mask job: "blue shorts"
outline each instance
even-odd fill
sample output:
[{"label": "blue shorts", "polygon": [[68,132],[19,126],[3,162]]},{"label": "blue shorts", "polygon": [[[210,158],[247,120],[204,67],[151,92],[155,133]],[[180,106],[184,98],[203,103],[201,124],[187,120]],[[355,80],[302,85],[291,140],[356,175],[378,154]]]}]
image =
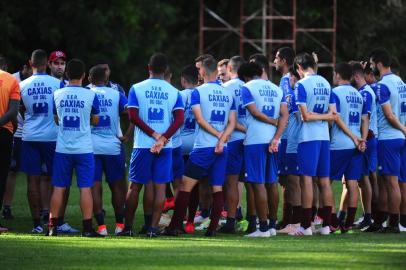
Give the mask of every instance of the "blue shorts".
[{"label": "blue shorts", "polygon": [[287,153],[286,156],[286,171],[288,175],[299,175],[299,169],[297,161],[297,154],[295,153]]},{"label": "blue shorts", "polygon": [[255,144],[253,145],[246,145],[244,149],[245,156],[246,177],[246,181],[250,183],[264,184],[265,183],[276,183],[278,178],[277,162],[277,153],[269,153],[269,144]]},{"label": "blue shorts", "polygon": [[103,176],[103,171],[107,182],[111,184],[117,181],[124,179],[125,173],[125,164],[124,155],[121,154],[117,155],[94,155],[95,162],[94,171],[94,176],[93,181],[101,181]]},{"label": "blue shorts", "polygon": [[363,154],[363,164],[362,175],[367,176],[372,173],[375,173],[377,169],[377,158],[378,160],[377,148],[378,140],[375,138],[373,138],[368,140],[366,145],[367,147],[366,151]]},{"label": "blue shorts", "polygon": [[22,138],[20,137],[13,137],[13,146],[12,150],[10,167],[10,171],[16,172],[20,171],[21,161],[22,140]]},{"label": "blue shorts", "polygon": [[405,144],[401,153],[401,168],[400,173],[399,182],[406,183],[406,146]]},{"label": "blue shorts", "polygon": [[67,154],[55,152],[53,168],[52,185],[58,187],[64,187],[66,188],[71,186],[73,171],[75,168],[77,183],[78,188],[89,188],[93,186],[94,169],[95,165],[93,153],[79,154]]},{"label": "blue shorts", "polygon": [[[55,151],[56,146],[56,142],[42,142],[26,141],[22,141],[22,149],[24,156],[21,161],[21,170],[28,175],[37,176],[45,174],[46,175],[52,175],[53,162]],[[43,165],[45,165],[46,170],[44,173]]]},{"label": "blue shorts", "polygon": [[172,179],[182,179],[182,177],[184,173],[185,166],[184,165],[184,161],[182,153],[182,149],[181,147],[177,147],[177,148],[172,149],[172,171],[173,175]]},{"label": "blue shorts", "polygon": [[328,177],[330,176],[330,141],[321,141],[311,141],[303,142],[299,143],[298,148],[297,155],[299,170],[299,175],[311,176]]},{"label": "blue shorts", "polygon": [[378,167],[380,175],[385,175],[396,176],[400,177],[401,163],[401,153],[405,145],[405,139],[393,139],[391,140],[378,140],[378,159],[379,167]]},{"label": "blue shorts", "polygon": [[281,143],[279,144],[278,155],[277,153],[278,161],[278,174],[281,175],[288,175],[287,170],[287,162],[286,155],[287,143],[287,139],[281,139]]},{"label": "blue shorts", "polygon": [[226,175],[240,175],[244,173],[244,148],[243,141],[245,140],[239,140],[228,143],[227,147],[228,151],[227,162]]},{"label": "blue shorts", "polygon": [[224,184],[226,173],[227,157],[228,151],[227,147],[224,148],[223,153],[217,155],[214,151],[215,147],[209,147],[205,148],[194,148],[190,154],[189,159],[186,165],[185,170],[185,176],[198,180],[200,180],[207,175],[209,178],[209,184],[213,186],[221,186]]},{"label": "blue shorts", "polygon": [[331,150],[330,155],[330,161],[331,165],[330,172],[330,180],[337,180],[341,181],[343,176],[345,177],[345,180],[355,180],[359,181],[361,177],[362,171],[362,167],[363,153],[362,153],[356,149],[347,149],[343,150]]},{"label": "blue shorts", "polygon": [[150,181],[153,181],[154,183],[161,184],[167,183],[172,181],[172,149],[168,148],[163,148],[159,154],[155,154],[151,153],[149,148],[134,148],[131,156],[129,172],[129,181],[136,183],[142,184],[146,184]]}]

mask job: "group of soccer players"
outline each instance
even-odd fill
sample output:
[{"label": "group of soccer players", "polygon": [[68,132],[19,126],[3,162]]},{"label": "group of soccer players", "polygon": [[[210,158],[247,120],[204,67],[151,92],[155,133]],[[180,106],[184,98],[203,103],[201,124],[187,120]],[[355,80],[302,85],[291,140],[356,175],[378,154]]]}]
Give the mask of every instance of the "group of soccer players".
[{"label": "group of soccer players", "polygon": [[[144,225],[140,233],[152,238],[161,235],[174,236],[195,231],[195,226],[206,229],[205,236],[214,236],[218,233],[235,234],[243,219],[241,210],[242,190],[246,189],[246,225],[243,229],[248,237],[269,237],[281,234],[304,236],[315,234],[328,235],[337,231],[346,233],[355,227],[366,232],[397,233],[406,229],[406,86],[399,76],[391,72],[392,58],[385,49],[374,49],[366,62],[354,61],[336,64],[333,78],[335,87],[317,73],[317,56],[306,53],[295,55],[294,49],[283,47],[277,50],[273,63],[282,76],[279,86],[270,81],[270,60],[266,55],[254,54],[247,61],[239,55],[219,61],[207,54],[197,57],[194,64],[183,68],[180,75],[181,92],[171,84],[172,75],[167,57],[160,53],[152,55],[148,64],[149,77],[131,87],[127,98],[121,86],[110,81],[110,70],[106,61],[100,61],[91,67],[86,78],[85,64],[75,58],[66,63],[66,54],[57,50],[48,57],[44,50],[34,50],[29,61],[15,77],[20,80],[21,105],[20,112],[14,121],[13,160],[4,195],[3,218],[12,218],[11,204],[16,172],[20,170],[27,175],[27,195],[33,221],[32,233],[44,233],[43,225],[47,224],[46,236],[80,232],[65,222],[64,217],[74,170],[80,193],[80,206],[83,217],[82,235],[88,237],[107,236],[108,232],[104,219],[101,182],[104,176],[110,189],[116,224],[115,234],[119,236],[134,236],[133,223],[143,186]],[[128,172],[129,187],[126,181],[126,160],[124,146],[134,131],[134,141]],[[338,214],[332,189],[335,180],[342,184],[343,189]],[[364,214],[359,221],[355,222],[359,193]],[[278,207],[280,199],[283,203],[282,219],[278,222]],[[129,126],[123,136],[120,123],[127,120]],[[173,209],[173,214],[166,223],[163,213]],[[92,223],[93,216],[99,226],[94,231]],[[313,226],[318,222],[322,225],[317,229]]]}]

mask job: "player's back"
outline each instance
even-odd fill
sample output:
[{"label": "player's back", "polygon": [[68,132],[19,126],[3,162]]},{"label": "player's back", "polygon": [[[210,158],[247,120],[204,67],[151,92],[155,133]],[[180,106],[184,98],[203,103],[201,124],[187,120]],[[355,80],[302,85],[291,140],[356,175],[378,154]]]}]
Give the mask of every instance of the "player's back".
[{"label": "player's back", "polygon": [[[406,86],[400,77],[394,74],[390,73],[391,74],[384,75],[381,80],[377,83],[376,87],[376,91],[380,104],[382,105],[385,103],[389,102],[393,113],[400,121],[404,123],[406,119]],[[378,118],[378,140],[400,139],[404,139],[405,137],[401,131],[393,127],[386,118],[380,106],[379,105]]]},{"label": "player's back", "polygon": [[[378,135],[377,116],[377,98],[374,90],[368,85],[366,84],[360,88],[359,91],[360,93],[363,97],[364,102],[371,102],[370,117],[369,126],[369,130],[372,130],[376,136]],[[372,100],[367,100],[370,98]]]},{"label": "player's back", "polygon": [[[296,105],[306,105],[307,111],[310,112],[320,114],[326,114],[329,109],[331,94],[331,89],[330,85],[326,79],[319,75],[313,74],[305,77],[297,82],[295,88]],[[305,122],[301,121],[301,128],[299,142],[321,140],[330,140],[329,136],[328,121],[313,121]]]},{"label": "player's back", "polygon": [[194,144],[196,127],[196,122],[195,117],[192,111],[191,102],[191,96],[194,89],[185,89],[180,92],[185,107],[184,116],[184,123],[180,130],[180,132],[182,143],[182,150],[183,154],[188,154],[190,153],[192,149]]},{"label": "player's back", "polygon": [[55,141],[57,138],[57,127],[53,118],[53,92],[59,88],[59,80],[46,74],[34,74],[30,77],[20,83],[21,93],[22,100],[25,108],[23,129],[22,134],[22,139],[25,141]]},{"label": "player's back", "polygon": [[[228,81],[222,85],[228,91],[232,93],[234,97],[237,115],[237,118],[238,122],[244,126],[246,126],[247,112],[243,105],[242,95],[241,93],[241,89],[244,84],[244,82],[238,78],[235,78]],[[245,133],[242,132],[237,130],[234,130],[229,141],[243,140],[245,137]]]},{"label": "player's back", "polygon": [[[234,101],[232,93],[229,92],[223,87],[216,82],[208,82],[198,87],[193,91],[191,99],[192,99],[192,107],[200,103],[200,106],[203,118],[218,131],[221,132],[226,128],[228,121],[230,110],[235,107]],[[196,135],[194,148],[213,147],[217,144],[218,139],[201,128],[197,125]]]},{"label": "player's back", "polygon": [[95,93],[89,89],[78,86],[68,86],[64,88],[56,90],[54,94],[55,109],[58,116],[59,122],[58,137],[57,141],[56,152],[71,154],[76,154],[93,153],[93,147],[91,135],[90,118],[91,114],[98,114],[98,111],[93,111],[92,108],[94,107],[98,108],[98,101]]},{"label": "player's back", "polygon": [[[285,102],[283,93],[281,89],[270,81],[260,79],[256,79],[250,81],[243,86],[244,95],[251,95],[252,102],[248,103],[244,102],[246,106],[251,103],[255,103],[257,109],[272,119],[278,119],[280,114],[280,108],[281,102]],[[246,120],[247,128],[246,136],[244,145],[269,143],[275,134],[277,127],[258,120],[248,113],[247,122]]]},{"label": "player's back", "polygon": [[[332,90],[336,105],[337,111],[339,114],[339,116],[355,136],[361,137],[361,117],[363,113],[363,97],[355,88],[348,84],[336,87]],[[348,137],[335,123],[332,128],[331,135],[331,140],[330,149],[333,150],[351,149],[355,148],[355,145],[350,137]]]},{"label": "player's back", "polygon": [[[165,80],[150,78],[132,86],[129,93],[129,99],[132,103],[127,107],[134,107],[139,109],[139,117],[156,132],[162,134],[168,129],[172,122],[172,113],[175,109],[179,108],[183,109],[182,99],[177,89],[167,82]],[[155,142],[155,140],[144,133],[137,126],[135,133],[134,148],[150,148]],[[172,143],[170,140],[165,147],[172,147]]]}]

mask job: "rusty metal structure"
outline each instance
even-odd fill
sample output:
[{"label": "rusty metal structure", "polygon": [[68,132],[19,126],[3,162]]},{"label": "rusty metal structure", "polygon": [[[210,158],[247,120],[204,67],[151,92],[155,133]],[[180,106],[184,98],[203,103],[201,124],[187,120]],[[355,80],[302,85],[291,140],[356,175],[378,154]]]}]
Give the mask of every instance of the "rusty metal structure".
[{"label": "rusty metal structure", "polygon": [[[221,15],[216,13],[206,4],[204,0],[200,0],[199,21],[199,53],[201,54],[206,52],[227,39],[230,35],[237,35],[239,39],[239,46],[238,50],[240,55],[244,56],[244,51],[248,46],[255,51],[270,56],[274,50],[283,45],[291,46],[295,50],[301,46],[298,42],[299,38],[306,38],[318,46],[323,55],[318,66],[321,68],[332,68],[336,62],[336,43],[337,21],[337,0],[327,0],[323,3],[328,5],[328,14],[321,14],[329,20],[330,27],[306,27],[302,21],[298,21],[299,14],[298,7],[302,0],[284,0],[282,5],[290,5],[289,9],[292,14],[283,14],[274,7],[274,3],[278,0],[262,0],[262,4],[253,12],[246,14],[245,5],[248,1],[241,0],[233,2],[234,5],[239,4],[239,23],[238,25],[233,25],[226,21]],[[290,25],[291,33],[285,33],[287,38],[277,38],[273,25],[282,22]],[[247,28],[249,27],[248,22],[257,21],[261,22],[261,37],[250,37]],[[206,36],[211,32],[216,34],[216,40],[210,44],[206,44]],[[216,21],[216,26],[210,26],[205,22],[209,19]],[[300,11],[306,8],[305,4]]]}]

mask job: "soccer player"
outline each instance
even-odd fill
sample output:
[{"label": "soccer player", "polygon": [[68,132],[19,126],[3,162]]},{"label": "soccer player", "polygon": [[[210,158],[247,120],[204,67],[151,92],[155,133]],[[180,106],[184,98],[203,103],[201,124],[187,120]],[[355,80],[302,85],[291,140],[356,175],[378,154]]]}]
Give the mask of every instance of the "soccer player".
[{"label": "soccer player", "polygon": [[[21,166],[22,171],[27,174],[27,195],[33,221],[33,225],[32,233],[43,233],[43,229],[40,221],[40,215],[41,205],[49,206],[49,196],[41,192],[40,183],[43,172],[43,164],[45,164],[46,170],[47,182],[49,182],[52,171],[57,135],[57,127],[54,121],[52,112],[53,104],[53,95],[55,90],[59,89],[60,84],[59,80],[46,74],[47,62],[47,55],[45,51],[41,50],[36,50],[31,54],[30,64],[33,70],[33,75],[20,83],[24,114],[24,120],[22,136],[22,151],[24,155]],[[48,200],[42,205],[42,198]]]},{"label": "soccer player", "polygon": [[210,224],[204,236],[215,236],[219,220],[224,205],[222,187],[224,182],[227,158],[227,147],[226,143],[228,138],[234,129],[236,121],[235,103],[232,94],[217,83],[217,62],[212,56],[204,59],[200,68],[199,72],[205,83],[194,90],[191,97],[191,104],[198,126],[194,146],[186,165],[181,187],[176,200],[174,213],[170,224],[166,229],[165,234],[177,236],[186,212],[186,208],[189,202],[190,194],[195,185],[206,176],[209,175],[209,182],[212,187],[213,205],[210,217]]},{"label": "soccer player", "polygon": [[297,151],[297,158],[301,183],[302,203],[302,212],[301,227],[290,234],[299,236],[306,235],[312,235],[311,225],[312,215],[313,189],[312,177],[318,177],[317,183],[321,192],[324,213],[322,227],[320,233],[327,236],[330,232],[331,213],[333,204],[333,196],[329,178],[330,168],[329,130],[327,121],[335,119],[335,105],[332,99],[330,84],[322,77],[315,73],[316,64],[312,56],[306,53],[303,53],[296,56],[294,62],[294,67],[301,78],[296,84],[295,91],[296,104],[298,105],[301,116],[301,126],[299,136],[299,143]]},{"label": "soccer player", "polygon": [[372,224],[372,211],[371,206],[373,195],[372,189],[374,178],[376,181],[377,159],[377,138],[378,134],[377,119],[377,101],[375,93],[371,87],[367,83],[365,79],[364,69],[360,63],[356,62],[350,62],[352,68],[353,82],[358,89],[359,93],[361,94],[368,113],[369,121],[369,130],[366,143],[366,150],[363,156],[363,165],[362,178],[359,184],[361,191],[361,200],[364,212],[363,217],[363,221],[356,227],[362,230]]},{"label": "soccer player", "polygon": [[19,71],[18,71],[14,73],[13,72],[13,76],[18,80],[16,81],[20,82],[26,79],[32,75],[33,71],[32,72],[32,67],[30,66],[29,61],[26,61],[22,66]]},{"label": "soccer player", "polygon": [[230,75],[227,69],[228,68],[228,64],[230,60],[228,59],[222,59],[222,60],[218,62],[217,66],[218,76],[218,80],[222,82],[220,83],[224,83],[223,84],[227,82],[231,79],[230,76]]},{"label": "soccer player", "polygon": [[246,119],[246,110],[244,107],[241,92],[241,88],[245,82],[238,78],[238,70],[245,61],[241,56],[234,56],[229,60],[227,69],[230,75],[230,80],[222,85],[234,96],[237,112],[237,121],[235,129],[231,135],[227,145],[227,163],[225,189],[225,203],[227,207],[227,220],[225,225],[221,228],[219,232],[224,233],[235,233],[236,214],[239,201],[239,192],[238,187],[240,176],[244,176],[244,147],[243,142],[245,137],[246,127],[245,123]]},{"label": "soccer player", "polygon": [[[278,155],[278,160],[279,182],[282,188],[283,206],[283,213],[282,220],[279,227],[283,228],[291,222],[289,220],[292,214],[292,205],[290,201],[289,201],[291,197],[296,196],[295,194],[290,195],[289,190],[289,186],[287,176],[286,154],[287,140],[287,129],[286,129],[282,136],[281,141],[279,148]],[[281,78],[279,86],[282,90],[285,96],[289,112],[291,105],[291,101],[293,94],[293,90],[290,83],[289,79],[290,75],[289,73],[289,69],[293,64],[295,53],[293,49],[289,47],[283,47],[278,49],[275,56],[274,62],[276,69],[282,73],[282,78]],[[289,113],[290,117],[295,117],[295,114],[290,114]]]},{"label": "soccer player", "polygon": [[352,76],[352,68],[350,64],[346,63],[340,63],[336,65],[334,73],[334,83],[338,86],[332,89],[332,94],[334,98],[338,115],[336,118],[331,131],[330,156],[330,179],[341,181],[344,175],[345,184],[347,192],[347,217],[345,221],[341,226],[341,233],[347,233],[352,227],[354,222],[358,201],[358,186],[357,181],[360,181],[362,170],[362,154],[365,150],[369,127],[369,121],[367,107],[363,100],[363,96],[353,87],[350,84]]},{"label": "soccer player", "polygon": [[[399,77],[391,72],[391,58],[388,52],[384,49],[374,49],[370,55],[370,61],[373,70],[379,71],[381,79],[376,86],[376,91],[380,106],[378,106],[378,154],[379,174],[383,176],[387,193],[387,209],[381,208],[379,215],[370,227],[372,231],[376,229],[380,232],[385,233],[399,233],[399,219],[401,198],[401,194],[398,181],[400,175],[402,159],[401,155],[405,147],[406,126],[400,122],[400,117],[406,113],[406,90],[405,85]],[[389,223],[387,227],[381,228],[385,218],[382,211],[389,213]]]},{"label": "soccer player", "polygon": [[117,135],[119,126],[118,123],[120,114],[122,114],[126,108],[127,103],[127,99],[124,94],[105,86],[107,82],[107,77],[104,66],[98,65],[90,69],[89,74],[89,80],[93,86],[91,90],[95,92],[99,101],[100,115],[98,124],[92,127],[92,137],[95,163],[94,184],[92,188],[93,204],[93,210],[95,218],[98,224],[98,228],[96,232],[104,236],[108,234],[106,225],[104,221],[104,213],[102,212],[101,187],[102,177],[104,173],[112,193],[112,202],[115,214],[116,223],[115,234],[120,233],[124,227],[124,212],[125,194],[121,191],[126,187],[125,174],[125,161],[121,152],[121,143]]},{"label": "soccer player", "polygon": [[154,196],[152,202],[152,217],[151,224],[147,230],[147,237],[157,237],[157,228],[164,204],[166,184],[172,180],[172,143],[169,139],[183,123],[184,115],[184,107],[179,91],[164,80],[164,74],[168,67],[167,57],[159,52],[151,56],[148,67],[149,67],[150,78],[140,83],[133,85],[129,94],[128,104],[130,121],[137,127],[134,142],[134,147],[130,164],[130,174],[129,179],[131,182],[127,196],[125,206],[125,230],[118,235],[125,236],[133,236],[132,228],[135,212],[137,208],[139,193],[143,185],[152,182],[154,189]]},{"label": "soccer player", "polygon": [[299,171],[297,160],[297,155],[298,139],[301,125],[300,124],[300,113],[296,103],[295,96],[293,93],[293,89],[296,83],[301,78],[292,65],[289,69],[289,81],[292,93],[287,101],[288,105],[289,115],[288,124],[285,132],[287,136],[286,155],[287,190],[289,194],[287,199],[291,205],[291,210],[290,217],[287,218],[287,225],[283,228],[277,231],[277,233],[284,233],[288,234],[295,231],[300,227],[301,213],[301,192]]},{"label": "soccer player", "polygon": [[[20,90],[18,82],[12,75],[3,70],[7,68],[6,59],[0,55],[0,127],[0,147],[2,150],[0,157],[0,209],[3,203],[3,197],[6,186],[7,176],[8,175],[11,157],[13,135],[14,129],[12,121],[16,118],[18,111],[20,100]],[[7,231],[8,229],[0,224],[0,233]]]},{"label": "soccer player", "polygon": [[[248,63],[250,71],[245,74],[247,82],[241,89],[243,100],[243,105],[249,113],[246,120],[247,130],[244,145],[244,155],[246,170],[246,181],[250,183],[253,189],[256,210],[259,220],[259,229],[252,233],[245,235],[248,237],[267,237],[276,235],[276,218],[270,213],[269,225],[267,220],[268,210],[268,203],[270,194],[269,190],[270,186],[277,184],[277,156],[279,141],[286,126],[288,118],[288,112],[286,103],[283,92],[279,87],[267,80],[261,79],[263,68],[255,62]],[[269,204],[269,209],[273,206]]]},{"label": "soccer player", "polygon": [[91,125],[97,125],[99,121],[99,102],[95,92],[82,87],[82,82],[85,77],[85,65],[80,59],[71,59],[66,66],[66,75],[69,81],[69,85],[54,92],[54,107],[55,121],[58,125],[58,136],[54,161],[52,182],[53,188],[50,211],[50,219],[48,223],[48,236],[55,236],[58,234],[57,227],[57,219],[63,205],[65,190],[71,186],[73,170],[75,170],[77,182],[80,192],[80,206],[83,218],[82,223],[83,225],[82,236],[87,237],[97,237],[102,236],[95,232],[92,226],[93,200],[91,188],[93,184],[95,165],[91,132]]},{"label": "soccer player", "polygon": [[50,70],[50,75],[60,80],[63,85],[65,85],[64,81],[63,83],[66,64],[66,60],[67,58],[65,53],[61,51],[54,51],[49,55],[48,62],[48,66]]}]

